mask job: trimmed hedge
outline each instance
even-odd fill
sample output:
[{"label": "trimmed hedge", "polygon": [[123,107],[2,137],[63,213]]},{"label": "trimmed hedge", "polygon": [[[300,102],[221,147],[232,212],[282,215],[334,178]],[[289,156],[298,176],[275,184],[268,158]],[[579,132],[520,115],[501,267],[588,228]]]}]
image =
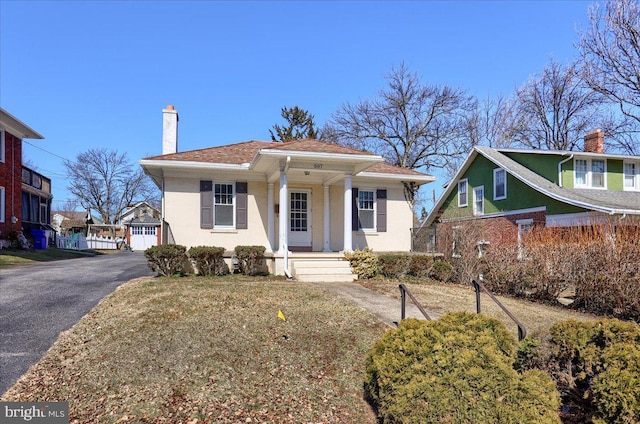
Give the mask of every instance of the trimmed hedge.
[{"label": "trimmed hedge", "polygon": [[541,342],[530,343],[519,351],[520,361],[527,368],[536,367],[545,370],[551,375],[562,395],[565,404],[576,420],[583,422],[622,424],[640,422],[640,326],[631,322],[626,322],[615,319],[603,319],[588,323],[569,320],[557,323],[550,330],[550,336]]},{"label": "trimmed hedge", "polygon": [[235,254],[237,259],[240,272],[245,275],[256,275],[265,272],[263,264],[264,258],[264,253],[266,249],[264,246],[235,246]]},{"label": "trimmed hedge", "polygon": [[437,321],[420,321],[411,319],[403,321],[396,330],[389,331],[374,346],[367,356],[365,389],[382,423],[429,423],[452,422],[494,423],[558,423],[559,395],[550,377],[542,371],[532,370],[519,374],[513,367],[516,351],[516,341],[501,322],[483,315],[459,312],[446,314]]},{"label": "trimmed hedge", "polygon": [[161,245],[151,247],[145,250],[144,253],[148,265],[151,270],[163,276],[172,276],[178,274],[183,274],[188,264],[188,259],[186,253],[186,247],[181,245]]},{"label": "trimmed hedge", "polygon": [[225,249],[221,247],[209,246],[199,246],[195,247],[191,247],[188,252],[188,256],[193,262],[198,272],[198,275],[207,276],[222,275],[227,274],[229,270],[224,261],[223,257]]}]

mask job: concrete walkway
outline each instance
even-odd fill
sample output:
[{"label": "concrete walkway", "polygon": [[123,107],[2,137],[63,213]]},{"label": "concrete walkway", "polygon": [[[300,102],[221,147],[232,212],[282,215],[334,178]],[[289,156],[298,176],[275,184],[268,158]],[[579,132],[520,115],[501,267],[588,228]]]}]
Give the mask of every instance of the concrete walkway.
[{"label": "concrete walkway", "polygon": [[[333,282],[320,282],[318,283],[308,283],[324,289],[331,294],[338,296],[354,303],[369,311],[389,327],[395,328],[399,322],[401,317],[401,301],[366,288],[359,284],[354,282],[348,283],[341,282],[337,283]],[[407,296],[406,313],[406,318],[410,318],[425,319],[423,315]],[[425,310],[432,319],[436,319],[441,315],[432,311]]]}]

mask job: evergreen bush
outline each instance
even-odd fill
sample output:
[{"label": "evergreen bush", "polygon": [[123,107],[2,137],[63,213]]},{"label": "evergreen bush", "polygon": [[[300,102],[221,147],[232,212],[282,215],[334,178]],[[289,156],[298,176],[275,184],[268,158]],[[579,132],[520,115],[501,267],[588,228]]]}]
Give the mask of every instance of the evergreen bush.
[{"label": "evergreen bush", "polygon": [[240,245],[235,247],[235,254],[238,264],[240,272],[245,275],[255,275],[263,273],[266,273],[264,262],[264,253],[266,249],[264,246],[244,246]]},{"label": "evergreen bush", "polygon": [[584,422],[621,424],[640,422],[640,326],[632,322],[626,322],[615,319],[603,319],[592,322],[562,321],[551,327],[549,336],[537,344],[532,350],[530,346],[520,348],[519,361],[526,368],[537,368],[545,370],[552,376],[562,396],[566,409],[571,412],[574,420]]},{"label": "evergreen bush", "polygon": [[516,351],[516,341],[501,322],[483,315],[458,312],[446,314],[439,321],[420,321],[411,319],[403,321],[396,330],[387,332],[374,346],[367,356],[365,389],[382,423],[430,423],[453,422],[493,423],[558,423],[559,395],[550,377],[542,371],[532,370],[519,374],[513,367]]},{"label": "evergreen bush", "polygon": [[361,250],[357,249],[352,252],[346,253],[345,256],[349,261],[353,272],[358,275],[358,279],[368,279],[374,277],[379,274],[379,268],[378,255],[368,248],[366,247]]},{"label": "evergreen bush", "polygon": [[199,275],[206,276],[223,275],[229,272],[228,268],[225,263],[223,257],[225,249],[221,247],[209,246],[198,246],[196,247],[191,247],[188,252],[188,256],[192,260]]},{"label": "evergreen bush", "polygon": [[186,253],[186,247],[181,245],[160,245],[151,247],[145,250],[144,253],[148,265],[151,270],[163,276],[171,276],[186,273],[188,266],[188,259]]}]

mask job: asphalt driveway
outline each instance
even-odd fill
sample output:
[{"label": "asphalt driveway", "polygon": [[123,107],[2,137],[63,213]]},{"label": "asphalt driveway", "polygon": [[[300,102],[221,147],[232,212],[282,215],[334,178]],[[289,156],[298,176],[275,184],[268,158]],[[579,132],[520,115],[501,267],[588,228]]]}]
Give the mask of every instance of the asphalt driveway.
[{"label": "asphalt driveway", "polygon": [[29,367],[40,359],[45,351],[49,349],[60,333],[68,329],[93,308],[97,303],[123,283],[137,277],[154,275],[147,266],[142,252],[124,252],[116,254],[9,267],[0,269],[0,393],[6,391]]}]

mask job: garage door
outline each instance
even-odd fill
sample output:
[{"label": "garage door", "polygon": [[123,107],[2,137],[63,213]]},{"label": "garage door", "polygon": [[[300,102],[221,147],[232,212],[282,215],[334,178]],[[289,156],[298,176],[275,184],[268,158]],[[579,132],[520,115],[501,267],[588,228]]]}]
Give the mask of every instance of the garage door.
[{"label": "garage door", "polygon": [[158,227],[154,226],[131,226],[131,234],[130,245],[132,250],[137,251],[145,250],[150,247],[157,245],[157,231]]}]

